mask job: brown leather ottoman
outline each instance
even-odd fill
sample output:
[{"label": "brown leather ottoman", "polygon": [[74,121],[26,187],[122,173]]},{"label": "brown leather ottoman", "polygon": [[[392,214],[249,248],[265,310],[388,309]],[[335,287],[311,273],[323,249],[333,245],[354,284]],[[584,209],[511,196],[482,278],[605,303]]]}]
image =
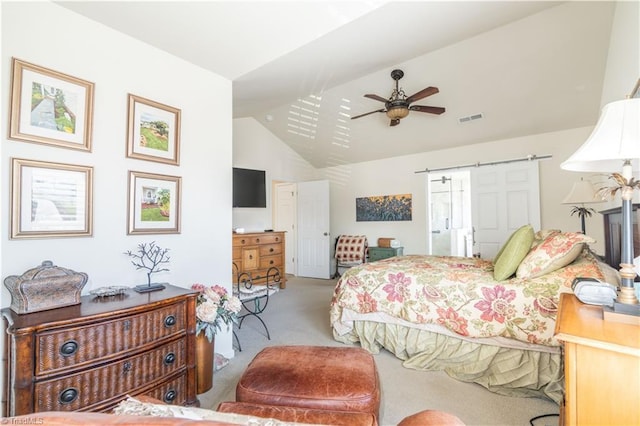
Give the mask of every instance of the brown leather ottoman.
[{"label": "brown leather ottoman", "polygon": [[380,401],[380,389],[377,369],[372,355],[362,348],[344,347],[293,346],[276,346],[266,348],[256,355],[238,382],[236,389],[236,401],[240,402],[333,411],[371,413],[377,423]]}]

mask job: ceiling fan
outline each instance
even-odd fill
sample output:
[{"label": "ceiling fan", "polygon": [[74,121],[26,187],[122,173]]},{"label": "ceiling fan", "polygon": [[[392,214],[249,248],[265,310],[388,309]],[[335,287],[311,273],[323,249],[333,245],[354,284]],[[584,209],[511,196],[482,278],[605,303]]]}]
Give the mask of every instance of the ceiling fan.
[{"label": "ceiling fan", "polygon": [[403,89],[399,87],[398,81],[404,76],[404,72],[399,69],[395,69],[391,72],[391,76],[395,82],[395,88],[391,96],[387,99],[374,94],[364,94],[365,97],[385,103],[385,108],[373,111],[350,118],[355,119],[379,112],[384,112],[390,119],[390,126],[395,126],[399,124],[401,119],[406,117],[410,111],[416,111],[440,115],[445,112],[445,108],[441,107],[424,106],[420,105],[411,105],[412,102],[428,97],[439,92],[438,88],[434,87],[428,87],[408,97],[404,93]]}]

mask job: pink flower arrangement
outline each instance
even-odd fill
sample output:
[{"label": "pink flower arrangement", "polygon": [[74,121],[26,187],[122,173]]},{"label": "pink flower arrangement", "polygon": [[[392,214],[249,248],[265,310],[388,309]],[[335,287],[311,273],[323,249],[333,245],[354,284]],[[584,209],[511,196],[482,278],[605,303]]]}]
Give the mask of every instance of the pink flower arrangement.
[{"label": "pink flower arrangement", "polygon": [[237,315],[242,306],[240,300],[236,297],[232,295],[230,296],[225,288],[219,285],[215,285],[208,287],[202,284],[197,283],[192,285],[192,289],[200,293],[197,298],[196,313],[197,320],[196,325],[196,335],[199,335],[202,331],[211,343],[216,333],[222,329],[222,323],[226,325],[228,330],[231,324],[237,322]]}]

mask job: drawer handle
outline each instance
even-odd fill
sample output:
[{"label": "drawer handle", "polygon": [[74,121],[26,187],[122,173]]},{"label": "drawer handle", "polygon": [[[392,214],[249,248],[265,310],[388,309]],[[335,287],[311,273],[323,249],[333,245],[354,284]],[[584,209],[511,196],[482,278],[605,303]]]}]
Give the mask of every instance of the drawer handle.
[{"label": "drawer handle", "polygon": [[177,321],[174,315],[170,315],[165,318],[164,323],[165,327],[171,327],[175,325]]},{"label": "drawer handle", "polygon": [[65,357],[71,356],[72,355],[77,351],[78,347],[78,343],[74,340],[70,340],[66,342],[60,347],[60,354]]},{"label": "drawer handle", "polygon": [[272,259],[269,264],[272,265],[274,264],[274,262]]},{"label": "drawer handle", "polygon": [[270,248],[270,250],[268,251],[273,252],[274,250],[274,248]]},{"label": "drawer handle", "polygon": [[241,244],[245,244],[245,240],[243,238],[241,241]]},{"label": "drawer handle", "polygon": [[164,364],[166,365],[170,365],[174,363],[176,358],[174,353],[168,353],[164,358]]},{"label": "drawer handle", "polygon": [[131,371],[132,367],[132,365],[130,361],[125,361],[123,365],[123,373],[127,373],[127,372]]},{"label": "drawer handle", "polygon": [[129,331],[131,327],[131,322],[130,320],[126,320],[123,322],[123,326],[125,331]]},{"label": "drawer handle", "polygon": [[67,388],[61,392],[59,398],[59,402],[62,404],[69,404],[76,400],[78,396],[79,392],[76,388]]},{"label": "drawer handle", "polygon": [[164,402],[169,403],[173,402],[176,398],[177,396],[177,392],[173,389],[171,389],[167,391],[164,396]]},{"label": "drawer handle", "polygon": [[277,243],[279,241],[279,237],[276,237],[275,240]]}]

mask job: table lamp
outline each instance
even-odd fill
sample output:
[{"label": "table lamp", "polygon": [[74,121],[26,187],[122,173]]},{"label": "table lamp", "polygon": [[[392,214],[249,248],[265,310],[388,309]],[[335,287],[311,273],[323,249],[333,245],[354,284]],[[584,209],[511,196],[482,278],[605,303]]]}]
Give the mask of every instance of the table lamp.
[{"label": "table lamp", "polygon": [[636,273],[633,263],[632,200],[634,190],[640,187],[640,182],[634,178],[634,173],[640,171],[640,98],[630,98],[606,104],[602,111],[599,120],[589,138],[577,151],[561,164],[561,169],[584,172],[608,172],[616,183],[614,187],[606,188],[602,192],[612,196],[620,190],[622,200],[621,259],[620,269],[621,283],[620,291],[612,309],[617,313],[640,316],[640,306],[634,290],[634,280]]},{"label": "table lamp", "polygon": [[596,210],[583,206],[586,204],[603,202],[603,200],[597,196],[596,191],[591,183],[582,179],[579,181],[575,182],[569,194],[565,198],[562,203],[565,204],[573,204],[571,215],[577,214],[581,220],[582,233],[586,235],[585,218],[586,216],[590,216]]}]

